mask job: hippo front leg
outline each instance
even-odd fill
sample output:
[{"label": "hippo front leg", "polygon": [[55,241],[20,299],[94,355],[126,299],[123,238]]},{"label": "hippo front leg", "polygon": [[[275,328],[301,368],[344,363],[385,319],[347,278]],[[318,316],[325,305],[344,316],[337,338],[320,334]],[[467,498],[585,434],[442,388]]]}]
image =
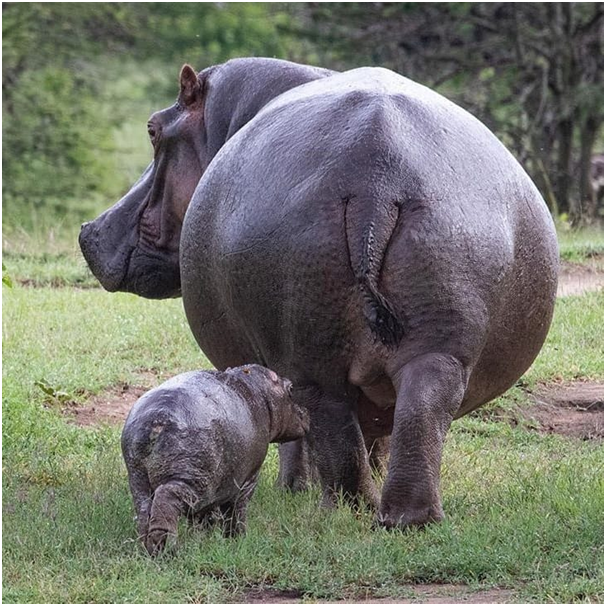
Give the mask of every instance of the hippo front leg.
[{"label": "hippo front leg", "polygon": [[364,438],[369,457],[370,466],[374,474],[380,477],[384,477],[387,471],[390,446],[390,437],[393,427],[393,408],[386,408],[380,407],[373,403],[365,394],[361,393],[358,400],[358,419]]},{"label": "hippo front leg", "polygon": [[190,508],[187,519],[191,526],[198,530],[210,530],[216,523],[220,521],[221,515],[220,507],[215,507],[210,510],[206,509],[197,512]]},{"label": "hippo front leg", "polygon": [[379,505],[379,493],[373,480],[366,447],[355,409],[355,403],[345,400],[338,400],[317,390],[300,390],[295,396],[300,404],[309,410],[310,418],[310,429],[308,437],[312,450],[313,460],[316,462],[323,490],[322,505],[330,507],[335,505],[340,494],[353,503],[358,505],[362,500],[365,505],[375,508]]},{"label": "hippo front leg", "polygon": [[279,445],[279,472],[276,484],[277,487],[287,489],[293,492],[305,491],[316,478],[315,467],[311,459],[310,447],[308,441],[304,438],[295,441],[283,443]]},{"label": "hippo front leg", "polygon": [[416,358],[404,366],[394,379],[398,391],[391,444],[391,450],[387,476],[384,484],[378,522],[389,528],[393,527],[422,526],[430,522],[440,521],[444,517],[440,493],[440,469],[444,441],[451,422],[463,399],[468,374],[460,362],[451,355],[428,354]]},{"label": "hippo front leg", "polygon": [[246,532],[247,508],[250,500],[256,488],[260,472],[260,468],[241,488],[237,496],[234,500],[220,506],[223,523],[223,535],[227,538],[233,538]]},{"label": "hippo front leg", "polygon": [[384,477],[387,471],[388,465],[390,445],[390,437],[388,436],[370,439],[365,436],[365,442],[369,458],[370,467],[374,474],[378,475],[380,477]]}]

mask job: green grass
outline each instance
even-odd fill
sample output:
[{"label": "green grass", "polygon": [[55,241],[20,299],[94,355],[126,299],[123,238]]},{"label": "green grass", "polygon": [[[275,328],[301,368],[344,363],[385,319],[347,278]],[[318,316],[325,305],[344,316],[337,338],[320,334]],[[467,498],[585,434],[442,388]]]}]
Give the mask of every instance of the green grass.
[{"label": "green grass", "polygon": [[604,229],[603,225],[597,225],[593,227],[580,229],[573,229],[561,224],[558,228],[558,238],[560,249],[560,257],[564,260],[574,262],[581,262],[587,259],[604,256]]},{"label": "green grass", "polygon": [[557,301],[552,327],[540,355],[525,377],[532,386],[538,381],[570,380],[580,378],[598,379],[603,377],[604,367],[604,291],[602,290],[579,296],[565,297]]},{"label": "green grass", "polygon": [[[150,370],[164,378],[184,370],[211,366],[198,349],[186,324],[180,300],[148,301],[126,294],[109,294],[97,288],[24,288],[3,289],[3,531],[3,598],[5,602],[221,602],[233,599],[248,586],[298,590],[309,599],[322,600],[370,595],[409,596],[407,583],[440,582],[469,584],[472,589],[497,586],[511,589],[520,602],[603,602],[603,444],[543,435],[499,421],[499,414],[473,415],[453,423],[442,463],[445,523],[422,531],[392,532],[373,529],[370,513],[355,515],[345,504],[333,512],[318,509],[319,492],[296,495],[283,494],[273,487],[278,458],[273,447],[264,466],[261,481],[250,508],[248,536],[226,541],[217,532],[199,533],[182,526],[177,552],[152,562],[136,542],[132,505],[119,448],[119,428],[80,429],[66,422],[59,403],[35,384],[41,381],[78,403],[110,386],[137,382],[140,372]],[[603,376],[603,292],[558,300],[553,328],[542,353],[521,384],[532,387],[539,381]],[[60,241],[31,255],[31,247],[14,242],[5,261],[16,278],[40,284],[93,286],[83,267]],[[525,392],[517,387],[496,404],[502,408],[525,404]]]},{"label": "green grass", "polygon": [[100,288],[99,283],[89,270],[81,254],[74,250],[70,251],[51,253],[44,252],[39,254],[13,252],[9,250],[3,254],[3,261],[12,280],[22,285],[59,287]]}]

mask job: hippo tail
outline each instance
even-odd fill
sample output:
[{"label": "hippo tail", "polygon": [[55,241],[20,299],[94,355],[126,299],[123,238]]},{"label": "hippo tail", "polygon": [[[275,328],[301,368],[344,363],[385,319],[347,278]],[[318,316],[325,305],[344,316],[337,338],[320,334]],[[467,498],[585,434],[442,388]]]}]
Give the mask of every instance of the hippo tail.
[{"label": "hippo tail", "polygon": [[[133,457],[140,460],[149,456],[157,445],[160,437],[171,422],[170,420],[155,417],[154,419],[144,418],[129,428],[129,434],[128,447]],[[123,438],[123,448],[125,443]]]},{"label": "hippo tail", "polygon": [[[365,204],[354,195],[343,200],[345,207],[345,232],[350,265],[362,296],[364,316],[371,330],[386,347],[396,347],[404,334],[404,325],[389,300],[379,289],[380,274],[390,240],[394,232],[400,213],[400,204],[396,202]],[[370,206],[371,212],[370,221],[368,218]]]}]

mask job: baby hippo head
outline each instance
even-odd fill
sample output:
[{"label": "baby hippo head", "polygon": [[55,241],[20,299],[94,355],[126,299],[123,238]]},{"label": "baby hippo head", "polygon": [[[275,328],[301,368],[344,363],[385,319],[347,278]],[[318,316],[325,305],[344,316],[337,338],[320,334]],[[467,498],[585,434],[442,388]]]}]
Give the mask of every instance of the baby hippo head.
[{"label": "baby hippo head", "polygon": [[307,411],[295,403],[292,397],[293,386],[290,380],[278,376],[275,372],[260,365],[247,365],[237,369],[244,375],[243,380],[253,392],[262,396],[269,411],[270,423],[270,442],[285,442],[302,438],[309,430],[309,416]]}]

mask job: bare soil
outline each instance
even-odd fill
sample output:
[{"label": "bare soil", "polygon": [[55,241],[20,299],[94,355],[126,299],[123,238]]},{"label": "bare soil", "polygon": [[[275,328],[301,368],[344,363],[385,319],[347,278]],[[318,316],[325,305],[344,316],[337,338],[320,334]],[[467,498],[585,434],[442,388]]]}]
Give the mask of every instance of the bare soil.
[{"label": "bare soil", "polygon": [[539,386],[532,395],[535,404],[520,410],[522,417],[534,424],[537,430],[544,433],[554,433],[584,440],[599,439],[604,440],[604,382],[580,381],[556,383]]},{"label": "bare soil", "polygon": [[557,296],[560,297],[582,294],[586,292],[599,290],[604,288],[604,277],[603,258],[599,258],[591,259],[583,263],[575,263],[563,261],[561,264],[558,285]]},{"label": "bare soil", "polygon": [[[393,598],[375,597],[367,595],[327,602],[317,600],[318,603],[339,604],[478,604],[496,604],[511,603],[513,599],[513,592],[507,589],[497,588],[475,591],[470,590],[467,586],[450,584],[429,584],[403,586],[403,598]],[[247,591],[240,597],[241,603],[254,604],[283,604],[314,603],[309,598],[294,590],[281,591],[277,590],[255,588]]]},{"label": "bare soil", "polygon": [[63,413],[69,418],[70,422],[82,427],[109,425],[118,425],[123,423],[137,399],[147,391],[156,386],[163,380],[151,372],[140,372],[135,384],[121,383],[108,389],[101,393],[92,397],[83,405],[70,404],[63,409]]},{"label": "bare soil", "polygon": [[[533,404],[520,408],[518,415],[527,422],[529,429],[547,433],[554,433],[585,440],[604,438],[604,382],[580,381],[543,384],[532,394]],[[159,384],[164,379],[148,372],[141,374],[135,385],[120,384],[92,397],[83,405],[68,405],[62,410],[70,421],[81,427],[122,424],[136,400],[149,389]]]}]

